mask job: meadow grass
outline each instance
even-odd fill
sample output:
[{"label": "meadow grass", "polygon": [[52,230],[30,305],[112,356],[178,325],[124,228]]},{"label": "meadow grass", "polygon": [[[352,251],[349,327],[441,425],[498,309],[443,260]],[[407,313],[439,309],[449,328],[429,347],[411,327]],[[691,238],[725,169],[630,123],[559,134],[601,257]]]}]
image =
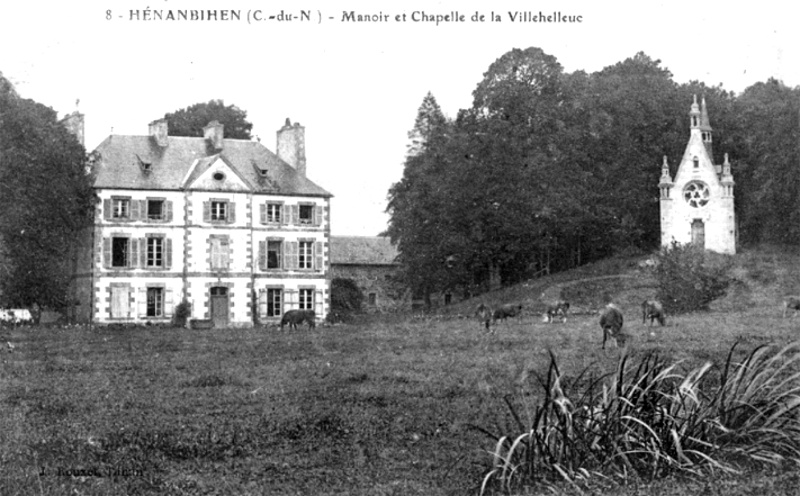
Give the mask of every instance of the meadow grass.
[{"label": "meadow grass", "polygon": [[[392,315],[345,325],[281,332],[275,328],[190,330],[170,328],[55,327],[0,329],[0,344],[10,340],[16,349],[0,354],[0,494],[313,494],[426,495],[477,494],[496,465],[498,438],[518,436],[537,421],[537,408],[552,390],[555,376],[566,398],[612,388],[623,355],[629,364],[650,363],[651,377],[680,362],[670,373],[686,375],[710,362],[718,372],[759,352],[758,361],[775,355],[756,351],[764,344],[775,350],[799,338],[800,317],[782,319],[780,303],[753,286],[706,312],[669,317],[665,327],[642,326],[637,303],[648,289],[641,277],[629,277],[611,286],[626,316],[627,349],[600,349],[602,334],[588,302],[565,323],[546,324],[527,307],[521,318],[498,324],[490,335],[477,320],[462,318],[476,302],[467,302],[439,315]],[[561,467],[567,477],[545,479],[546,485],[486,483],[485,492],[509,490],[518,494],[588,492],[617,495],[652,494],[793,494],[800,479],[782,465],[724,460],[737,474],[718,469],[698,480],[683,472],[665,470],[658,478],[630,477],[621,485],[616,467],[594,467],[583,482],[579,465]],[[546,288],[536,281],[513,294],[535,301]],[[758,265],[760,280],[787,281],[790,275]],[[588,276],[607,277],[602,270],[585,269]],[[786,369],[774,378],[776,382],[796,371]],[[738,369],[729,367],[733,388]],[[565,289],[571,279],[560,276]]]}]

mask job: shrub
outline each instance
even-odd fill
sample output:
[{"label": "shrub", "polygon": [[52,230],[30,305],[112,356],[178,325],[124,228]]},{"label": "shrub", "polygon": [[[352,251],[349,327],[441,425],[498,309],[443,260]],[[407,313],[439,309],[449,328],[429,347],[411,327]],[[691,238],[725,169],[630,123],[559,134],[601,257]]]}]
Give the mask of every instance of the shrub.
[{"label": "shrub", "polygon": [[339,317],[340,320],[345,320],[349,315],[361,312],[364,295],[353,279],[341,278],[333,278],[331,288],[331,314]]},{"label": "shrub", "polygon": [[191,314],[191,304],[186,300],[184,300],[176,306],[173,317],[173,325],[182,328],[186,326],[187,321]]},{"label": "shrub", "polygon": [[662,249],[656,257],[655,275],[658,287],[657,296],[668,312],[677,313],[707,309],[712,301],[724,295],[731,281],[728,274],[733,261],[730,256],[716,254],[692,245],[680,245],[674,244],[670,247]]}]

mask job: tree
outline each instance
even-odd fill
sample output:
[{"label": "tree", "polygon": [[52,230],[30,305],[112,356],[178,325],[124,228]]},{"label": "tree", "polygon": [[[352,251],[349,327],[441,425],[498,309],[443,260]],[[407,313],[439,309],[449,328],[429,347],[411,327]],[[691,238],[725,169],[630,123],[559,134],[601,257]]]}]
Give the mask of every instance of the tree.
[{"label": "tree", "polygon": [[92,189],[93,179],[86,166],[86,154],[83,145],[58,121],[56,112],[40,103],[18,97],[9,82],[0,76],[0,238],[2,242],[4,265],[0,285],[5,305],[21,307],[31,306],[35,303],[43,307],[62,307],[70,302],[69,287],[73,269],[69,257],[75,250],[82,231],[91,225],[96,198]]},{"label": "tree", "polygon": [[226,106],[222,100],[211,100],[207,103],[198,103],[171,113],[167,113],[164,117],[168,121],[169,135],[174,136],[203,137],[203,128],[208,125],[211,121],[215,120],[224,125],[225,138],[251,140],[252,123],[246,121],[247,113],[234,105]]},{"label": "tree", "polygon": [[431,293],[448,285],[448,270],[447,223],[449,218],[443,204],[447,199],[446,163],[444,159],[449,125],[433,95],[428,92],[419,108],[414,127],[408,134],[410,142],[402,179],[391,187],[388,194],[387,212],[391,215],[386,233],[398,247],[403,276],[412,291],[423,296],[429,305]]}]

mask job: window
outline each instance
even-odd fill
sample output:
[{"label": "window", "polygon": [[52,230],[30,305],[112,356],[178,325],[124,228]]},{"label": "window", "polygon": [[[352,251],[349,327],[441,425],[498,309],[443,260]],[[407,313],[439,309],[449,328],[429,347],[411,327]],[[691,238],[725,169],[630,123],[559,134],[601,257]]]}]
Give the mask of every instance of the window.
[{"label": "window", "polygon": [[299,289],[299,309],[304,310],[314,310],[314,302],[313,300],[314,290],[309,288]]},{"label": "window", "polygon": [[277,269],[281,268],[281,255],[282,241],[267,241],[267,252],[266,269]]},{"label": "window", "polygon": [[130,217],[130,199],[124,198],[113,198],[112,201],[112,217],[116,219],[126,219]]},{"label": "window", "polygon": [[165,218],[164,200],[158,199],[147,199],[147,210],[146,215],[148,220],[164,220]]},{"label": "window", "polygon": [[693,208],[699,208],[704,206],[709,202],[710,196],[710,191],[704,183],[697,181],[693,181],[686,185],[683,193],[685,201]]},{"label": "window", "polygon": [[212,270],[226,270],[229,268],[230,258],[230,242],[227,236],[217,236],[213,235],[209,238],[210,246],[210,264]]},{"label": "window", "polygon": [[694,157],[693,160],[693,167],[696,169],[700,168],[699,167],[699,159],[696,157]]},{"label": "window", "polygon": [[223,201],[212,201],[210,206],[211,208],[211,214],[210,219],[213,221],[223,221],[227,220],[227,202]]},{"label": "window", "polygon": [[305,224],[309,225],[313,223],[313,217],[314,205],[299,205],[299,224]]},{"label": "window", "polygon": [[377,297],[376,293],[369,293],[368,296],[368,304],[371,306],[375,306],[376,304]]},{"label": "window", "polygon": [[271,223],[281,223],[281,205],[273,203],[268,203],[266,207],[266,222]]},{"label": "window", "polygon": [[267,288],[267,306],[266,311],[268,317],[274,317],[282,315],[282,289],[276,288]]},{"label": "window", "polygon": [[[164,307],[163,288],[158,288],[147,288],[146,299],[146,313],[147,317],[164,317]],[[155,237],[150,239],[156,239]]]},{"label": "window", "polygon": [[445,293],[444,296],[444,304],[446,305],[450,305],[452,302],[452,294],[448,293]]},{"label": "window", "polygon": [[164,267],[164,255],[163,257],[164,239],[160,237],[148,237],[146,240],[146,267]]},{"label": "window", "polygon": [[127,237],[113,237],[111,244],[111,267],[128,267],[130,259],[130,239]]},{"label": "window", "polygon": [[300,241],[298,246],[299,250],[298,255],[298,269],[313,269],[313,242],[309,241]]}]

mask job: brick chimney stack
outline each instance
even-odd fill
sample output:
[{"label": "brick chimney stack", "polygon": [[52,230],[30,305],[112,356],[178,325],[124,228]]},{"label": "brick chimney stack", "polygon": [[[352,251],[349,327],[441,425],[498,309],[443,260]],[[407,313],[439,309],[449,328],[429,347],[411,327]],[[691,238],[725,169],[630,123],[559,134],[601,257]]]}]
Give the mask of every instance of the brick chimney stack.
[{"label": "brick chimney stack", "polygon": [[204,133],[204,137],[212,148],[217,151],[221,151],[223,149],[224,129],[224,125],[213,119],[208,125],[203,128]]},{"label": "brick chimney stack", "polygon": [[149,125],[149,134],[160,148],[165,148],[168,146],[168,121],[163,118],[152,121]]},{"label": "brick chimney stack", "polygon": [[306,161],[305,148],[304,127],[297,123],[292,124],[288,117],[283,127],[277,131],[277,144],[276,148],[278,157],[297,170],[300,175],[306,177]]}]

